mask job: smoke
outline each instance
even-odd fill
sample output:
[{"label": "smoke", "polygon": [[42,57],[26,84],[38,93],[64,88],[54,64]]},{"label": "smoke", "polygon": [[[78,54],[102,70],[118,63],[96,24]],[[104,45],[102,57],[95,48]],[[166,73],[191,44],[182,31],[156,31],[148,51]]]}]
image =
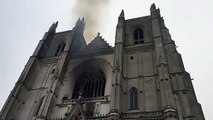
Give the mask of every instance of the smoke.
[{"label": "smoke", "polygon": [[102,24],[105,17],[106,12],[107,14],[107,9],[109,5],[109,1],[111,0],[76,0],[76,5],[74,7],[74,11],[76,16],[79,17],[84,17],[86,22],[85,32],[84,35],[87,41],[88,42],[89,42],[94,39],[94,38],[99,31],[100,33],[101,24]]}]

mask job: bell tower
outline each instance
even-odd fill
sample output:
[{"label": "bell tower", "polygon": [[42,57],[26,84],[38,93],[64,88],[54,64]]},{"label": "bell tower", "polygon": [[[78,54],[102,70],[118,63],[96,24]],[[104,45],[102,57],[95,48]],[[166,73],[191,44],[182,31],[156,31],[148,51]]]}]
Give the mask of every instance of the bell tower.
[{"label": "bell tower", "polygon": [[130,19],[126,19],[123,9],[118,18],[118,22],[116,28],[115,43],[114,47],[110,46],[102,37],[99,32],[92,42],[87,45],[83,35],[85,24],[84,18],[77,20],[76,24],[72,30],[56,33],[58,22],[54,23],[45,34],[27,63],[15,86],[0,113],[0,120],[128,120],[205,120],[201,106],[198,102],[196,97],[190,75],[185,69],[183,63],[181,56],[176,49],[175,41],[171,37],[169,30],[166,26],[163,18],[160,13],[160,9],[156,7],[153,3],[150,9],[150,15]]},{"label": "bell tower", "polygon": [[[150,8],[150,15],[142,17],[130,19],[125,19],[123,9],[119,17],[116,32],[114,54],[114,67],[113,72],[111,100],[110,102],[111,106],[111,112],[110,110],[111,119],[138,118],[151,119],[180,120],[204,120],[204,118],[201,107],[196,98],[190,76],[185,70],[181,56],[176,49],[175,43],[171,38],[169,31],[165,25],[164,20],[160,13],[160,9],[156,7],[153,3]],[[149,114],[153,114],[150,117]]]}]

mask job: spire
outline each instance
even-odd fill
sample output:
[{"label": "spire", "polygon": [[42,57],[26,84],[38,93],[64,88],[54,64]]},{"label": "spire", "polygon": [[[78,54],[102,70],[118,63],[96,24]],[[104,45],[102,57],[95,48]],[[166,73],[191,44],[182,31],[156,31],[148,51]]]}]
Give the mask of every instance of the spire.
[{"label": "spire", "polygon": [[124,17],[124,10],[122,10],[119,17]]},{"label": "spire", "polygon": [[55,24],[55,21],[51,26],[48,31],[48,33],[55,32],[56,29],[58,24],[58,20]]},{"label": "spire", "polygon": [[85,28],[86,21],[85,23],[85,18],[83,17],[81,21],[81,23]]},{"label": "spire", "polygon": [[80,16],[76,22],[76,26],[80,26],[78,25],[82,26],[83,25],[84,26],[85,25],[85,21],[84,16],[81,20]]},{"label": "spire", "polygon": [[160,20],[161,16],[160,13],[160,9],[158,8],[157,10],[155,4],[153,3],[150,8],[151,16],[153,18],[159,18]]},{"label": "spire", "polygon": [[79,30],[83,33],[85,27],[85,23],[84,16],[81,20],[80,16],[76,23],[75,28]]},{"label": "spire", "polygon": [[79,24],[81,20],[80,21],[80,16],[76,22],[76,26],[77,25]]},{"label": "spire", "polygon": [[154,3],[153,3],[150,8],[150,11],[152,11],[156,10],[156,7]]},{"label": "spire", "polygon": [[55,24],[56,28],[58,25],[58,20]]},{"label": "spire", "polygon": [[47,31],[42,39],[48,39],[50,37],[48,36],[53,36],[55,34],[58,23],[58,20],[55,24],[55,21],[50,27],[48,31]]},{"label": "spire", "polygon": [[84,16],[81,21],[84,23]]},{"label": "spire", "polygon": [[125,18],[124,14],[124,10],[122,10],[118,18],[118,22],[117,26],[124,26]]}]

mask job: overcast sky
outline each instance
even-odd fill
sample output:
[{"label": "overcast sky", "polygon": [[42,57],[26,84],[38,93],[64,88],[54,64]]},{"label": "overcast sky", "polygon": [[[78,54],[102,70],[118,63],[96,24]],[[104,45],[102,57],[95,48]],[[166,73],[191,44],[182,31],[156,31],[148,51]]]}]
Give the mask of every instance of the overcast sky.
[{"label": "overcast sky", "polygon": [[[154,2],[160,8],[162,17],[164,17],[166,26],[169,28],[172,38],[176,43],[178,51],[182,54],[183,60],[186,70],[190,73],[192,78],[194,78],[193,82],[197,97],[202,106],[206,120],[213,120],[213,90],[211,90],[213,83],[212,77],[213,73],[213,41],[212,37],[213,33],[212,29],[213,25],[213,0],[135,0],[109,0],[109,4],[105,6],[105,12],[100,16],[103,20],[97,32],[101,32],[101,35],[112,45],[114,45],[115,29],[118,16],[122,8],[124,10],[126,19],[148,15],[150,14],[150,5]],[[22,71],[27,61],[32,54],[37,44],[52,23],[59,20],[57,31],[63,31],[72,29],[77,19],[77,16],[74,9],[76,1],[74,0],[0,0],[0,49],[1,53],[0,66],[0,110]],[[96,11],[94,11],[94,15],[96,15]]]}]

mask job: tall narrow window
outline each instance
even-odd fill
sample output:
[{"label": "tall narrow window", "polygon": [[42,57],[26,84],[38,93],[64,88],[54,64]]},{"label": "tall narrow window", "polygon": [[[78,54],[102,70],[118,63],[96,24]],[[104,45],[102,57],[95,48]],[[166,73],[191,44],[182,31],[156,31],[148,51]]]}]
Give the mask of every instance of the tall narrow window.
[{"label": "tall narrow window", "polygon": [[140,28],[136,28],[134,31],[134,42],[135,44],[139,44],[144,43],[144,37],[143,30]]},{"label": "tall narrow window", "polygon": [[136,88],[134,87],[130,89],[130,109],[138,109],[138,92]]},{"label": "tall narrow window", "polygon": [[80,92],[83,92],[83,96],[81,97],[86,98],[95,97],[104,96],[105,89],[106,79],[104,72],[100,69],[96,68],[92,68],[87,71],[81,74],[77,79],[75,83],[74,90],[73,89],[72,99],[77,99],[79,95]]},{"label": "tall narrow window", "polygon": [[59,45],[55,53],[55,56],[59,56],[61,53],[62,52],[63,52],[66,44],[63,42],[60,44]]}]

